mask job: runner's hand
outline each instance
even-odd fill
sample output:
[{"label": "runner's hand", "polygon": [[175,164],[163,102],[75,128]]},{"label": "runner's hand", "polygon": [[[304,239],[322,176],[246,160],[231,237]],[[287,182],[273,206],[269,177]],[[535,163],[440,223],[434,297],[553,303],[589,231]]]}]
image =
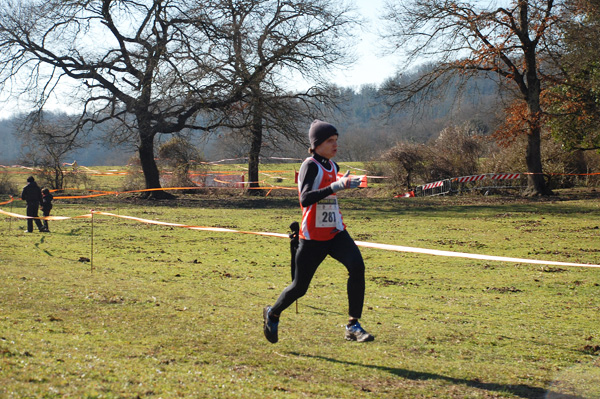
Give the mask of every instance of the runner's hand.
[{"label": "runner's hand", "polygon": [[349,169],[340,179],[330,185],[334,193],[344,189],[351,188],[356,188],[360,185],[361,181],[360,177],[356,176],[349,177]]}]

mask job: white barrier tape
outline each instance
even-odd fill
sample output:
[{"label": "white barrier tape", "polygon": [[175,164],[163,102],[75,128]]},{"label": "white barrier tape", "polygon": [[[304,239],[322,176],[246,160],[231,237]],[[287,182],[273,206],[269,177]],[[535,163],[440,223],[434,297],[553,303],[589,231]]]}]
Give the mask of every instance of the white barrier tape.
[{"label": "white barrier tape", "polygon": [[131,216],[121,215],[106,212],[96,211],[91,212],[94,214],[109,216],[141,222],[149,224],[186,228],[194,230],[221,232],[237,233],[250,234],[270,236],[283,237],[288,237],[287,234],[274,233],[266,232],[252,232],[242,231],[226,228],[215,227],[195,226],[176,223],[164,222],[153,220],[140,218]]},{"label": "white barrier tape", "polygon": [[458,257],[481,260],[486,260],[517,263],[522,263],[548,265],[565,266],[600,268],[600,265],[592,264],[587,264],[553,261],[540,260],[517,258],[505,257],[466,253],[440,250],[436,250],[402,246],[355,241],[358,246],[401,252],[408,252],[440,256],[453,257]]},{"label": "white barrier tape", "polygon": [[[218,161],[199,162],[197,163],[206,164],[219,164],[224,162],[235,161],[245,161],[249,158],[245,157],[241,157],[239,158],[233,158],[217,160]],[[261,157],[261,159],[268,159],[283,160],[287,160],[301,162],[303,161],[303,159],[297,158],[275,157]]]},{"label": "white barrier tape", "polygon": [[0,167],[5,168],[21,168],[30,170],[34,170],[34,168],[30,167],[28,167],[20,165],[14,165],[8,166],[4,165],[0,165]]},{"label": "white barrier tape", "polygon": [[288,160],[302,162],[303,160],[304,159],[296,158],[278,157],[267,157],[267,159],[285,160]]}]

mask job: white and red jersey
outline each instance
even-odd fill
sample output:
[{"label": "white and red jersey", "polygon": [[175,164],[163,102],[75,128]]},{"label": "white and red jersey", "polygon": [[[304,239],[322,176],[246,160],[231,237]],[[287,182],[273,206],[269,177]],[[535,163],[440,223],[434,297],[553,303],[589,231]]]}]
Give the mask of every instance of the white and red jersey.
[{"label": "white and red jersey", "polygon": [[[342,218],[339,208],[336,194],[331,191],[331,194],[308,206],[302,206],[302,219],[299,236],[303,239],[308,240],[326,241],[331,239],[337,234],[345,229],[345,225]],[[306,170],[314,165],[318,168],[313,182],[307,182],[311,184],[310,191],[315,191],[324,189],[328,187],[337,180],[337,167],[331,160],[327,161],[329,169],[312,157],[308,157],[303,163],[299,172],[298,189],[300,194],[303,184],[308,183],[302,180],[307,175]]]}]

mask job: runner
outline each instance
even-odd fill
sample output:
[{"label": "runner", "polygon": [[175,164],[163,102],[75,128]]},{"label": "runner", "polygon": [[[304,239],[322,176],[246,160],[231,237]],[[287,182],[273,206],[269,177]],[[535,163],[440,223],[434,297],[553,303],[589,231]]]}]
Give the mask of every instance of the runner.
[{"label": "runner", "polygon": [[349,177],[349,171],[341,178],[337,180],[338,165],[331,160],[337,153],[339,133],[333,125],[316,119],[311,125],[309,132],[310,147],[309,151],[312,155],[303,162],[298,177],[298,186],[302,216],[299,245],[295,260],[296,262],[295,274],[292,284],[285,288],[274,305],[265,307],[263,311],[265,337],[270,343],[278,342],[278,324],[281,313],[295,301],[306,293],[310,283],[317,269],[328,254],[343,264],[348,270],[347,290],[349,306],[349,319],[345,334],[347,340],[362,342],[371,341],[375,338],[363,329],[359,322],[363,309],[365,285],[365,267],[361,253],[347,231],[339,209],[336,193],[343,189],[356,188],[360,183],[360,177]]}]

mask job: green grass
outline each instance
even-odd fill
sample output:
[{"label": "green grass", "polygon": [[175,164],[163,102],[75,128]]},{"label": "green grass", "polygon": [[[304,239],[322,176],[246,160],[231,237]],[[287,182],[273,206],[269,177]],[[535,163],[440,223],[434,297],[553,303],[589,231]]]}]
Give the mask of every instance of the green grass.
[{"label": "green grass", "polygon": [[[367,290],[363,324],[377,339],[361,345],[343,340],[346,316],[345,269],[329,258],[319,268],[307,295],[282,315],[279,344],[268,344],[262,333],[262,306],[272,303],[289,281],[289,244],[287,239],[241,234],[204,232],[142,223],[98,215],[94,216],[93,267],[82,258],[91,258],[91,219],[50,222],[51,234],[25,234],[23,220],[0,218],[0,398],[222,398],[351,398],[489,398],[600,397],[600,334],[597,327],[600,310],[600,269],[505,263],[361,249],[367,266]],[[504,256],[599,264],[600,208],[597,198],[586,199],[516,200],[504,198],[447,198],[425,199],[359,198],[342,192],[341,207],[350,232],[356,240]],[[289,223],[300,218],[296,197],[247,198],[223,193],[214,197],[187,194],[174,201],[147,202],[110,196],[92,199],[56,201],[53,215],[76,216],[95,210],[189,225],[229,227],[236,230],[286,233]],[[23,203],[16,201],[12,212],[24,213]]]}]

